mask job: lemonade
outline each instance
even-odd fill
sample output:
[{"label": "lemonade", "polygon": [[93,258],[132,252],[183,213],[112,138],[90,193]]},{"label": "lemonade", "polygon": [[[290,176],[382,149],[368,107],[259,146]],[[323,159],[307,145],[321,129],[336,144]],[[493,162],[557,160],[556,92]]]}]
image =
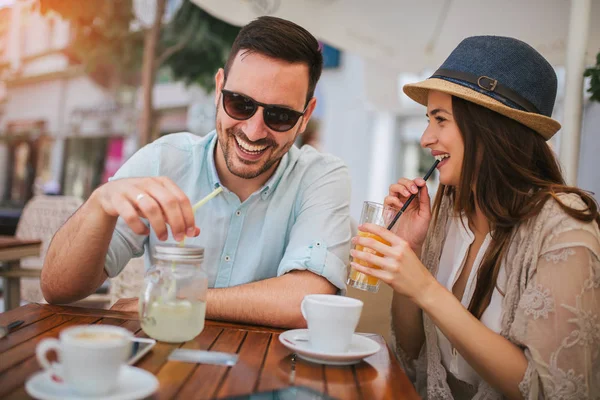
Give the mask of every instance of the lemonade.
[{"label": "lemonade", "polygon": [[141,322],[141,326],[144,332],[150,337],[160,341],[176,343],[184,342],[192,339],[202,332],[205,323],[206,303],[202,301],[192,301],[185,299],[175,299],[166,301],[154,301],[148,304],[145,316]]},{"label": "lemonade", "polygon": [[[357,271],[353,267],[350,272],[349,283],[351,286],[360,288],[364,290],[373,291],[377,291],[379,283],[379,279]],[[359,231],[357,236],[371,238],[389,246],[391,244],[377,235],[367,232]],[[370,253],[379,256],[383,256],[382,254],[372,249],[360,245],[356,245],[354,250]],[[353,259],[353,261],[361,265],[376,269],[380,269],[379,267],[359,259]]]}]

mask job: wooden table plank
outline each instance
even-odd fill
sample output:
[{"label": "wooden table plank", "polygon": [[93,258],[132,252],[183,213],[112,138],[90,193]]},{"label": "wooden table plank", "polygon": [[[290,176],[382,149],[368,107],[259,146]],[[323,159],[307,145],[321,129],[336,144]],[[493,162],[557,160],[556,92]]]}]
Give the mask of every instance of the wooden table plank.
[{"label": "wooden table plank", "polygon": [[0,235],[0,249],[3,250],[10,248],[17,247],[29,246],[34,245],[41,245],[41,240],[37,239],[22,239],[12,236]]},{"label": "wooden table plank", "polygon": [[121,311],[109,310],[98,308],[86,308],[69,306],[45,305],[43,306],[55,313],[74,315],[83,316],[92,316],[100,318],[107,318],[105,317],[127,320],[139,320],[138,312],[125,312]]},{"label": "wooden table plank", "polygon": [[[308,362],[296,357],[295,366],[295,377],[294,384],[296,385],[309,387],[323,393],[327,393],[326,379],[325,372],[325,366]],[[283,346],[278,341],[278,345]]]},{"label": "wooden table plank", "polygon": [[312,388],[322,393],[326,393],[324,367],[320,365],[309,363],[299,359],[280,343],[278,334],[274,334],[270,343],[257,388],[257,392],[267,391],[284,388],[292,385],[305,386]]},{"label": "wooden table plank", "polygon": [[26,391],[24,387],[22,387],[18,389],[5,396],[4,396],[2,400],[26,400],[33,399],[33,397],[29,396]]},{"label": "wooden table plank", "polygon": [[[193,363],[172,361],[168,361],[157,375],[160,385],[157,395],[157,399],[168,399],[175,398],[178,392],[182,387],[198,365]],[[199,336],[183,345],[181,348],[199,350],[209,350],[223,330],[222,328],[207,326]]]},{"label": "wooden table plank", "polygon": [[91,323],[95,320],[90,318],[83,322],[76,320],[73,316],[55,315],[48,318],[60,322],[58,325],[51,329],[43,331],[40,331],[40,334],[25,342],[15,346],[2,353],[2,357],[0,359],[0,372],[3,372],[10,368],[14,365],[34,355],[37,344],[44,338],[57,337],[61,330],[67,327],[77,325],[83,323]]},{"label": "wooden table plank", "polygon": [[74,316],[62,315],[54,315],[38,321],[23,328],[11,332],[4,338],[0,342],[0,353],[4,353],[9,349],[28,340],[33,338],[74,318]]},{"label": "wooden table plank", "polygon": [[15,261],[22,258],[39,256],[41,249],[41,240],[27,240],[19,239],[13,236],[0,236],[0,261]]},{"label": "wooden table plank", "polygon": [[258,385],[259,374],[265,357],[266,351],[271,339],[272,334],[267,332],[261,332],[252,331],[248,332],[239,352],[239,358],[237,364],[231,368],[217,395],[219,398],[253,393]]},{"label": "wooden table plank", "polygon": [[122,327],[129,330],[139,337],[147,337],[142,330],[139,321],[130,320],[126,320],[121,326]]},{"label": "wooden table plank", "polygon": [[12,392],[24,386],[26,380],[33,374],[41,369],[35,357],[31,357],[14,366],[7,372],[0,374],[0,399]]},{"label": "wooden table plank", "polygon": [[261,372],[257,388],[257,392],[269,391],[284,388],[290,386],[290,382],[291,364],[290,360],[292,352],[283,346],[279,345],[279,334],[273,334],[267,350],[265,360]]},{"label": "wooden table plank", "polygon": [[330,396],[341,399],[353,400],[362,398],[354,375],[353,366],[325,366],[325,377],[327,388],[327,392]]},{"label": "wooden table plank", "polygon": [[21,329],[30,324],[54,314],[54,313],[51,309],[44,307],[36,303],[29,303],[27,305],[4,312],[0,313],[0,325],[6,325],[17,320],[22,320],[26,322],[17,329]]},{"label": "wooden table plank", "polygon": [[[178,394],[178,398],[186,399],[191,398],[213,398],[221,385],[225,376],[231,367],[205,364],[200,364]],[[229,329],[223,331],[211,348],[211,350],[220,352],[237,353],[246,335],[246,331]]]},{"label": "wooden table plank", "polygon": [[276,333],[278,334],[284,331],[284,329],[264,326],[259,325],[255,325],[245,324],[241,325],[237,323],[232,323],[223,321],[213,320],[206,320],[206,324],[213,326],[224,328],[234,329],[238,329],[242,328],[246,331],[252,331],[272,333]]},{"label": "wooden table plank", "polygon": [[[35,349],[37,345],[42,339],[51,337],[56,338],[62,329],[71,326],[94,323],[99,318],[91,317],[74,317],[60,325],[37,336],[32,339],[13,348],[3,353],[0,359],[0,398],[21,386],[23,386],[26,379],[41,368],[40,367],[35,356]],[[61,314],[49,318],[69,318]]]},{"label": "wooden table plank", "polygon": [[111,318],[102,318],[101,320],[96,323],[96,324],[100,325],[104,325],[119,326],[123,325],[126,321],[121,319]]},{"label": "wooden table plank", "polygon": [[356,366],[355,370],[357,379],[360,383],[361,391],[365,399],[375,398],[380,399],[393,399],[397,398],[408,399],[420,399],[414,388],[414,387],[400,366],[393,353],[383,338],[378,335],[368,336],[379,343],[385,351],[381,351],[365,359],[364,362]]}]

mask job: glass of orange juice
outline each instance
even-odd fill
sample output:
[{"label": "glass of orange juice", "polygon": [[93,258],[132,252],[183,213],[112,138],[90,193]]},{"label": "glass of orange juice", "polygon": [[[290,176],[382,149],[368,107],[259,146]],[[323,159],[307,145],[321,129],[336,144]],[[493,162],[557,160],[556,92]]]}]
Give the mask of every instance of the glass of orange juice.
[{"label": "glass of orange juice", "polygon": [[[364,201],[359,224],[368,223],[372,223],[380,226],[387,227],[387,224],[392,221],[394,217],[399,210],[379,203]],[[349,277],[347,283],[351,287],[371,292],[377,292],[380,284],[379,279],[368,275],[351,268]],[[384,244],[389,245],[390,243],[381,238],[377,235],[370,233],[359,231],[357,236],[372,238]],[[367,252],[378,256],[382,256],[382,254],[372,249],[357,244],[354,249],[360,251]],[[357,263],[372,268],[378,269],[380,267],[359,259],[351,259]]]}]

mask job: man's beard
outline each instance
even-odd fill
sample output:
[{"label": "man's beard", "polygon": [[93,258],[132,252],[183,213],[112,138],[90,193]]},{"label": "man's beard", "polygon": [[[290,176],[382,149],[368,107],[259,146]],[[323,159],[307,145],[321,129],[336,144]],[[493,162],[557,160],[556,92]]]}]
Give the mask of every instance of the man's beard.
[{"label": "man's beard", "polygon": [[[235,176],[245,179],[253,179],[263,174],[272,168],[276,164],[277,164],[293,144],[293,140],[290,144],[278,149],[277,143],[273,140],[269,138],[265,138],[255,142],[249,140],[242,130],[234,127],[227,129],[224,133],[224,140],[219,140],[227,168]],[[265,161],[261,160],[262,164],[257,170],[250,167],[259,165],[240,158],[238,158],[239,162],[249,167],[247,168],[237,168],[232,158],[236,158],[235,149],[230,147],[238,145],[230,141],[235,141],[234,137],[238,137],[248,143],[255,143],[257,146],[266,145],[270,147],[264,151],[271,151],[271,157]],[[217,121],[217,131],[222,133],[222,126]]]}]

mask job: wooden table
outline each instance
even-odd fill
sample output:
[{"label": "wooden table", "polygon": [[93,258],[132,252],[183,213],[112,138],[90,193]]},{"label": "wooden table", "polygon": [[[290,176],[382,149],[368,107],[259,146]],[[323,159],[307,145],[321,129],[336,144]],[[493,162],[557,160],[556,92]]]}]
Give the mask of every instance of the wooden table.
[{"label": "wooden table", "polygon": [[[359,364],[349,367],[331,367],[309,363],[296,358],[278,341],[279,330],[261,327],[207,321],[204,331],[196,338],[182,345],[158,342],[154,349],[135,365],[154,374],[160,382],[158,392],[152,397],[158,399],[190,399],[219,398],[265,391],[297,385],[310,387],[338,399],[418,399],[416,392],[391,351],[379,334],[371,337],[383,346],[380,351]],[[40,369],[35,356],[35,346],[43,338],[56,337],[63,328],[79,324],[99,324],[120,325],[134,332],[136,336],[145,337],[136,313],[36,304],[32,303],[0,315],[0,324],[4,325],[15,320],[25,320],[24,324],[0,341],[0,399],[30,398],[25,391],[24,384],[28,377]],[[239,353],[238,363],[233,367],[166,361],[172,350],[179,347],[193,349],[204,349]]]},{"label": "wooden table", "polygon": [[19,306],[20,302],[20,279],[24,277],[40,277],[40,270],[20,268],[20,259],[27,257],[35,257],[40,255],[41,247],[41,240],[22,240],[14,237],[6,236],[0,236],[0,264],[4,264],[0,269],[0,275],[3,279],[4,301],[4,309],[7,311]]}]

